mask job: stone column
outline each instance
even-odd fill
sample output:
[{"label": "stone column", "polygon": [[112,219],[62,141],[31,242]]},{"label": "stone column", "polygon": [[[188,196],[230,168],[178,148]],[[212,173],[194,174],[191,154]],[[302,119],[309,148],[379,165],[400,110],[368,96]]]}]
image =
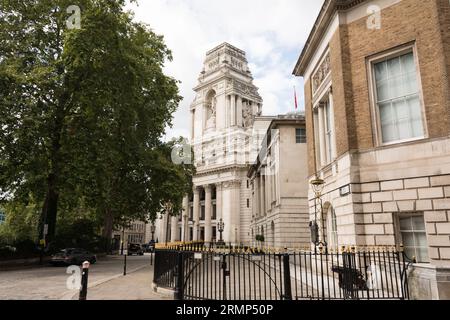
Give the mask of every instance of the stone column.
[{"label": "stone column", "polygon": [[231,126],[231,115],[230,117],[231,109],[231,95],[227,95],[226,97],[225,114],[225,127],[228,128]]},{"label": "stone column", "polygon": [[241,205],[240,198],[240,189],[241,181],[237,180],[231,182],[230,186],[231,188],[231,202],[232,200],[231,209],[231,231],[231,242],[236,243],[236,244],[240,242],[240,203]]},{"label": "stone column", "polygon": [[238,244],[241,240],[241,191],[241,181],[238,180],[233,182],[233,189],[232,194],[233,192],[234,206],[233,204],[234,210],[233,216],[234,218],[233,224],[234,242]]},{"label": "stone column", "polygon": [[330,156],[331,160],[333,160],[336,156],[337,155],[336,148],[335,126],[334,117],[334,108],[333,99],[332,88],[330,88],[329,91],[329,100],[330,116],[331,136],[331,147],[332,153]]},{"label": "stone column", "polygon": [[188,236],[187,231],[189,216],[189,197],[187,196],[186,195],[183,199],[183,205],[182,228],[181,241],[182,241],[186,242]]},{"label": "stone column", "polygon": [[191,113],[191,140],[193,141],[195,138],[195,110],[193,110],[189,113]]},{"label": "stone column", "polygon": [[216,185],[216,221],[219,221],[222,216],[222,185],[223,184],[219,183],[217,184]]},{"label": "stone column", "polygon": [[255,196],[255,200],[254,204],[255,210],[255,216],[259,218],[261,213],[260,196],[260,177],[259,173],[256,173],[255,180],[255,191],[254,189]]},{"label": "stone column", "polygon": [[327,161],[326,158],[326,147],[324,121],[325,120],[324,109],[321,103],[320,103],[318,112],[319,134],[320,154],[320,160],[321,166],[325,166]]},{"label": "stone column", "polygon": [[194,188],[194,192],[193,215],[193,239],[194,241],[198,241],[199,233],[199,227],[200,219],[199,221],[200,205],[200,196],[199,192],[200,192],[198,188]]},{"label": "stone column", "polygon": [[261,168],[260,183],[260,217],[265,216],[266,211],[265,202],[265,183],[264,168]]},{"label": "stone column", "polygon": [[167,242],[167,238],[168,228],[167,229],[168,221],[168,214],[169,213],[165,212],[162,217],[160,227],[161,225],[161,231],[160,233],[161,239],[159,239],[160,242],[165,243]]},{"label": "stone column", "polygon": [[204,187],[205,191],[205,242],[211,242],[212,240],[212,227],[211,223],[212,213],[212,193],[211,186],[208,185]]},{"label": "stone column", "polygon": [[176,242],[178,237],[178,217],[176,216],[172,216],[171,219],[171,237],[170,242]]},{"label": "stone column", "polygon": [[236,124],[236,95],[232,94],[231,97],[231,110],[230,115],[231,119],[230,122],[230,126],[235,126]]},{"label": "stone column", "polygon": [[237,99],[236,124],[238,127],[242,127],[243,125],[243,121],[242,116],[243,106],[242,97],[238,96]]}]

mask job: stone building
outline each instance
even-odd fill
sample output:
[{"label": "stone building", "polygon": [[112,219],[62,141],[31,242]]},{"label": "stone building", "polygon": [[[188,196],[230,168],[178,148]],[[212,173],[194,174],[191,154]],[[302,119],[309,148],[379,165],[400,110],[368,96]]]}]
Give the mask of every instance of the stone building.
[{"label": "stone building", "polygon": [[[305,119],[304,114],[293,113],[272,119],[262,144],[267,147],[262,148],[255,164],[251,166],[248,175],[250,180],[251,198],[248,202],[252,209],[251,233],[253,245],[260,245],[280,248],[285,247],[291,248],[310,244],[310,237],[308,225],[309,221],[308,204],[307,156]],[[257,234],[264,237],[264,242],[255,242]]]},{"label": "stone building", "polygon": [[[408,255],[417,259],[410,273],[410,286],[414,298],[450,299],[450,24],[450,3],[446,0],[378,0],[372,1],[326,0],[297,63],[294,74],[305,78],[306,121],[308,140],[308,168],[310,180],[317,176],[325,180],[322,198],[324,205],[324,220],[319,222],[321,238],[335,245],[403,245]],[[311,189],[309,194],[311,218],[314,212],[314,196]]]},{"label": "stone building", "polygon": [[129,244],[142,244],[146,243],[146,232],[147,230],[146,223],[141,221],[132,221],[128,227],[122,230],[118,229],[113,231],[112,240],[113,238],[113,250],[117,251],[121,249],[121,245],[123,241],[125,251]]},{"label": "stone building", "polygon": [[260,143],[272,118],[262,116],[262,99],[258,93],[258,88],[254,85],[245,52],[227,43],[224,43],[207,52],[202,72],[198,79],[198,84],[194,89],[197,94],[190,108],[191,122],[191,142],[194,153],[194,162],[197,172],[193,179],[194,189],[192,194],[184,198],[183,205],[183,213],[177,217],[164,217],[165,221],[165,238],[171,241],[190,241],[203,240],[207,242],[218,240],[217,222],[222,218],[224,223],[223,240],[227,242],[240,243],[247,243],[251,240],[250,227],[252,210],[248,203],[251,194],[247,174],[250,164],[256,157]]}]

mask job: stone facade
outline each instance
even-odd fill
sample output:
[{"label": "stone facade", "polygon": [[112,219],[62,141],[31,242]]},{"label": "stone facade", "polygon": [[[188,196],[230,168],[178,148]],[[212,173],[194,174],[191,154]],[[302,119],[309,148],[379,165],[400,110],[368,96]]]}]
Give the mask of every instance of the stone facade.
[{"label": "stone facade", "polygon": [[221,218],[224,223],[223,240],[232,243],[249,243],[251,239],[250,226],[252,209],[248,204],[250,193],[247,174],[250,164],[256,157],[262,139],[270,123],[271,117],[262,117],[262,99],[258,93],[258,89],[253,83],[253,78],[249,69],[245,52],[227,43],[224,43],[207,52],[203,68],[195,88],[196,96],[191,106],[191,142],[194,153],[194,163],[197,171],[193,179],[194,189],[192,194],[185,197],[183,204],[183,212],[180,217],[168,218],[169,241],[195,241],[200,240],[208,242],[219,240],[220,235],[217,225]]},{"label": "stone facade", "polygon": [[113,243],[113,250],[117,251],[121,249],[122,241],[124,249],[126,251],[129,244],[141,244],[148,243],[147,238],[148,238],[147,233],[148,229],[146,223],[141,221],[134,221],[124,230],[114,230],[112,235]]},{"label": "stone facade", "polygon": [[[306,161],[306,135],[297,137],[297,129],[303,129],[302,133],[306,133],[304,115],[298,114],[292,114],[274,119],[268,129],[264,142],[268,148],[263,148],[256,162],[247,173],[250,179],[252,218],[250,225],[253,245],[260,245],[279,248],[292,248],[309,245],[310,238],[308,225],[309,221],[308,206],[307,174]],[[264,242],[256,242],[256,235],[264,235]]]},{"label": "stone facade", "polygon": [[[407,0],[341,1],[327,0],[297,64],[294,74],[305,77],[306,126],[308,133],[308,164],[310,180],[317,175],[326,181],[323,193],[324,212],[334,209],[337,222],[337,243],[347,245],[403,245],[406,239],[399,221],[407,217],[423,217],[426,239],[425,247],[429,259],[413,265],[410,273],[411,291],[413,297],[419,299],[450,299],[450,196],[450,98],[449,89],[450,31],[450,2],[437,0]],[[378,87],[374,86],[374,64],[402,54],[413,54],[420,100],[421,119],[423,126],[423,136],[384,143],[381,127],[380,110],[376,102]],[[369,27],[368,5],[375,5],[379,10],[380,25],[374,28]],[[323,59],[328,56],[330,61],[328,74],[315,76],[322,68]],[[327,221],[320,221],[322,239],[330,238]],[[314,214],[314,196],[311,189],[309,193],[311,220]],[[329,133],[327,125],[322,123],[327,120],[333,124]]]}]

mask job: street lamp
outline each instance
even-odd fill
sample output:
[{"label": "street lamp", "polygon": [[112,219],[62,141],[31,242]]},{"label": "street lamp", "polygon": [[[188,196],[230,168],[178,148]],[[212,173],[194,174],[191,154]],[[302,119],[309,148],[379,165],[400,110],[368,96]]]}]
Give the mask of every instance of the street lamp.
[{"label": "street lamp", "polygon": [[320,245],[327,246],[326,240],[320,241],[319,229],[317,221],[318,206],[319,204],[321,217],[322,237],[324,238],[323,208],[321,196],[324,188],[325,182],[322,178],[321,180],[316,174],[315,180],[314,178],[310,183],[312,188],[315,194],[315,216],[314,221],[310,221],[311,237],[312,241],[316,247]]},{"label": "street lamp", "polygon": [[125,238],[124,240],[125,236],[125,225],[123,225],[122,233],[121,246],[121,255],[125,254],[124,253],[124,242]]},{"label": "street lamp", "polygon": [[152,237],[152,241],[154,241],[154,234],[156,229],[156,225],[155,227],[154,222],[151,226],[150,230],[151,230]]},{"label": "street lamp", "polygon": [[224,242],[222,237],[222,233],[224,230],[224,225],[225,225],[222,219],[223,218],[220,218],[217,224],[217,227],[220,234],[220,238],[218,242],[218,245],[224,245]]}]

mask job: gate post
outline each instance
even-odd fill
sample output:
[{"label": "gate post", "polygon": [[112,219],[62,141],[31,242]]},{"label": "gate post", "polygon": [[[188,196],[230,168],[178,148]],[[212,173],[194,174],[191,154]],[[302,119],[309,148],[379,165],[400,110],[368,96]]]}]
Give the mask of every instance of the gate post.
[{"label": "gate post", "polygon": [[222,278],[223,284],[223,300],[227,300],[227,295],[226,282],[226,278],[228,275],[227,270],[226,253],[225,255],[224,253],[222,262],[223,280]]},{"label": "gate post", "polygon": [[179,251],[177,255],[177,264],[176,285],[175,292],[174,296],[175,300],[184,300],[184,280],[183,259],[183,252]]},{"label": "gate post", "polygon": [[286,300],[292,300],[291,280],[290,272],[289,255],[290,254],[286,253],[283,256],[284,276],[284,292],[283,299]]},{"label": "gate post", "polygon": [[356,272],[356,264],[355,253],[349,252],[345,252],[347,253],[343,253],[343,259],[344,271],[343,275],[344,289],[344,299],[349,298],[353,300],[357,299],[357,292],[354,287],[357,279]]}]

